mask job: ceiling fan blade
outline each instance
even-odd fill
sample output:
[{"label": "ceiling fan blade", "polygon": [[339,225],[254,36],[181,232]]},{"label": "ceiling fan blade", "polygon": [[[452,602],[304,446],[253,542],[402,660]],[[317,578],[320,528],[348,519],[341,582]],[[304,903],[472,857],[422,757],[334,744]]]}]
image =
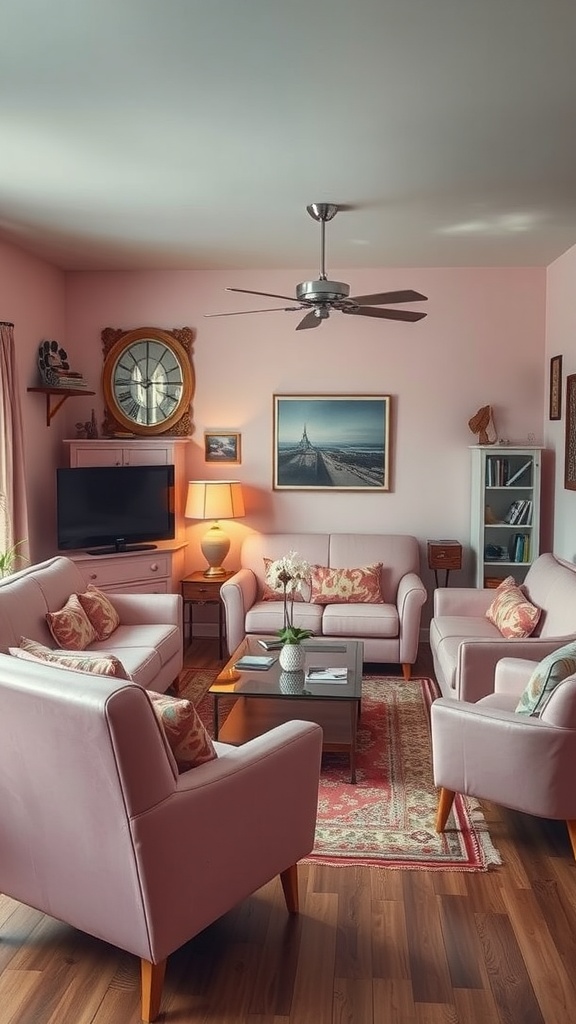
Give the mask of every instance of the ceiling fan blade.
[{"label": "ceiling fan blade", "polygon": [[353,301],[361,305],[373,305],[390,304],[407,302],[423,300],[427,300],[427,297],[413,290],[402,290],[389,292],[358,296],[351,296],[349,301]]},{"label": "ceiling fan blade", "polygon": [[317,317],[314,311],[312,310],[300,321],[295,330],[301,330],[313,328],[317,327],[322,323],[322,319]]},{"label": "ceiling fan blade", "polygon": [[295,296],[290,296],[290,297],[273,293],[267,293],[239,288],[227,287],[225,290],[234,292],[267,297],[271,297],[285,300],[291,302],[300,302],[305,305],[310,305],[311,303],[305,299],[299,299]]},{"label": "ceiling fan blade", "polygon": [[230,316],[241,315],[274,311],[297,311],[303,307],[297,306],[293,307],[276,307],[267,309],[236,311],[210,314],[204,314],[204,317],[213,317]]},{"label": "ceiling fan blade", "polygon": [[415,322],[423,318],[428,314],[424,312],[409,311],[390,309],[380,309],[369,307],[360,307],[355,309],[343,308],[341,311],[346,314],[353,315],[357,315],[394,320]]}]

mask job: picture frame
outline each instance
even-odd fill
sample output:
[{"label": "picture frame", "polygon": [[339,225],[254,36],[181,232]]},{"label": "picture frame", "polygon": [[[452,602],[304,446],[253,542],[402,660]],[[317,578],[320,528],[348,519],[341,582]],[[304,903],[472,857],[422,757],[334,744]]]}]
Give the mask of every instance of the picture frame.
[{"label": "picture frame", "polygon": [[391,399],[389,395],[273,395],[273,490],[349,491],[390,491],[390,421]]},{"label": "picture frame", "polygon": [[566,390],[565,413],[566,424],[565,429],[565,461],[564,484],[565,489],[576,491],[576,373],[566,376]]},{"label": "picture frame", "polygon": [[228,431],[215,432],[211,431],[204,431],[205,462],[209,463],[230,464],[241,464],[241,434],[236,432]]},{"label": "picture frame", "polygon": [[550,358],[549,409],[549,420],[561,420],[562,398],[562,355],[558,355]]}]

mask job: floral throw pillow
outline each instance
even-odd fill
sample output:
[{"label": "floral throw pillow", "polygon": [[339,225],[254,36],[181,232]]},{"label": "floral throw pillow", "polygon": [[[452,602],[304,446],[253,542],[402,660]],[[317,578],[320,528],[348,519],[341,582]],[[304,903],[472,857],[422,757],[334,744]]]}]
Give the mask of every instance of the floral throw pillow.
[{"label": "floral throw pillow", "polygon": [[47,612],[46,618],[50,631],[59,647],[72,650],[83,650],[91,643],[97,639],[97,635],[86,613],[81,605],[77,594],[72,594],[63,608],[55,612]]},{"label": "floral throw pillow", "polygon": [[[269,568],[274,560],[265,556],[263,559],[264,565],[265,579],[260,600],[265,601],[276,601],[283,600],[284,596],[284,590],[280,583],[276,588],[273,582],[269,575]],[[305,582],[303,590],[298,590],[288,595],[288,599],[298,602],[302,602],[308,599],[308,595],[310,588]]]},{"label": "floral throw pillow", "polygon": [[180,773],[216,758],[217,754],[213,744],[193,704],[188,700],[154,692],[148,691],[156,715],[164,730],[167,740],[175,759]]},{"label": "floral throw pillow", "polygon": [[382,563],[375,563],[364,567],[339,569],[316,565],[311,567],[312,571],[311,580],[311,603],[326,605],[336,603],[369,603],[374,604],[383,602],[380,583]]},{"label": "floral throw pillow", "polygon": [[9,654],[24,660],[53,664],[66,669],[94,674],[112,676],[122,679],[130,678],[120,660],[112,655],[101,653],[88,653],[81,651],[75,652],[68,650],[53,650],[35,641],[22,637],[18,648],[9,648]]},{"label": "floral throw pillow", "polygon": [[547,656],[537,665],[530,678],[515,710],[518,713],[534,716],[538,716],[555,688],[569,676],[576,673],[576,642],[571,642],[558,649]]},{"label": "floral throw pillow", "polygon": [[497,628],[504,638],[524,638],[530,636],[536,627],[541,615],[541,609],[532,604],[526,597],[512,576],[505,579],[496,590],[494,599],[486,612],[486,616]]},{"label": "floral throw pillow", "polygon": [[80,603],[95,631],[98,640],[103,640],[108,638],[120,624],[119,615],[107,595],[93,585],[89,584],[86,592],[77,595]]}]

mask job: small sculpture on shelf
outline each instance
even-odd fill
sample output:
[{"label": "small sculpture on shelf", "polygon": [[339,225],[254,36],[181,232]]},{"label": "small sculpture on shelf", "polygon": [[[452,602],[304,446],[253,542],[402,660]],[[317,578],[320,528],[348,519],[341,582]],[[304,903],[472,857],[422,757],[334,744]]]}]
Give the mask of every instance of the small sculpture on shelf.
[{"label": "small sculpture on shelf", "polygon": [[71,371],[66,351],[62,348],[56,340],[44,340],[40,344],[38,352],[38,366],[42,385],[46,387],[59,388],[68,388],[72,390],[84,390],[89,387],[81,372]]},{"label": "small sculpture on shelf", "polygon": [[[480,408],[468,422],[468,426],[473,433],[478,434],[478,444],[483,445],[490,445],[496,442],[497,436],[491,405],[487,405]],[[488,435],[488,431],[490,424],[494,433],[494,436],[491,440]]]},{"label": "small sculpture on shelf", "polygon": [[75,424],[76,428],[76,439],[98,439],[99,434],[94,409],[92,409],[91,418],[89,421],[82,422],[78,422]]}]

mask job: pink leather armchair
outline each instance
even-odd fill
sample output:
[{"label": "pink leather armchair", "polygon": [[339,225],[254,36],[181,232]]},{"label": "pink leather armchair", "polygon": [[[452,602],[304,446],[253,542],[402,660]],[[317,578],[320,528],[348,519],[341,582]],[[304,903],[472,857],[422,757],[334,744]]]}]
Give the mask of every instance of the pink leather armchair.
[{"label": "pink leather armchair", "polygon": [[145,690],[132,683],[36,665],[0,654],[0,891],[141,958],[142,1018],[153,1021],[159,1012],[167,955],[279,873],[289,911],[298,911],[297,861],[312,850],[316,818],[322,730],[316,725],[292,721],[238,748],[216,743],[219,758],[179,775]]},{"label": "pink leather armchair", "polygon": [[519,698],[537,663],[522,659],[505,658],[498,662],[495,674],[495,692],[474,703],[442,698],[433,703],[431,711],[434,779],[440,789],[436,828],[439,833],[444,830],[456,791],[541,817],[566,820],[572,848],[576,859],[576,790],[574,786],[574,766],[576,762],[576,675],[569,677],[554,690],[538,718],[515,713]]}]

